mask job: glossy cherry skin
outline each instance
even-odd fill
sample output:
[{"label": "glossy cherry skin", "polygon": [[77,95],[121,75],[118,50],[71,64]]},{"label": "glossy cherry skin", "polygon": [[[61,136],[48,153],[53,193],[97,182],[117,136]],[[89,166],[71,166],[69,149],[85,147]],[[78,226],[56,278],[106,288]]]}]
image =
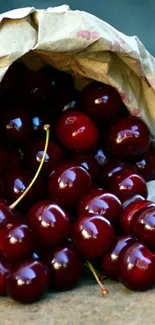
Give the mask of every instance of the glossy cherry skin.
[{"label": "glossy cherry skin", "polygon": [[120,221],[121,229],[122,229],[124,234],[131,234],[131,222],[134,217],[136,212],[141,210],[142,209],[146,207],[155,207],[155,203],[149,202],[151,201],[143,200],[139,200],[135,202],[133,202],[125,208],[123,212],[120,217]]},{"label": "glossy cherry skin", "polygon": [[111,152],[115,155],[126,158],[129,157],[137,156],[143,154],[148,148],[150,144],[150,132],[148,128],[143,121],[138,118],[133,116],[128,116],[130,117],[126,117],[119,119],[112,124],[107,135],[107,144]]},{"label": "glossy cherry skin", "polygon": [[118,261],[119,269],[118,274],[119,272],[119,278],[120,280],[123,284],[125,286],[131,290],[142,291],[147,290],[153,286],[155,279],[155,257],[143,244],[137,243],[134,244],[128,247],[124,248],[120,254]]},{"label": "glossy cherry skin", "polygon": [[[4,191],[5,195],[10,203],[12,203],[20,197],[21,195],[26,189],[31,182],[34,176],[34,174],[26,170],[22,169],[16,169],[14,170],[9,172],[5,175],[4,182]],[[30,204],[34,202],[38,199],[41,198],[44,194],[45,189],[43,180],[41,176],[39,176],[34,184],[29,191],[21,201],[19,204],[20,207],[27,207],[27,204]]]},{"label": "glossy cherry skin", "polygon": [[50,91],[52,94],[56,92],[57,90],[58,88],[60,92],[60,89],[72,89],[74,86],[74,82],[72,76],[67,73],[64,72],[56,69],[50,65],[44,66],[41,70],[46,76],[50,85]]},{"label": "glossy cherry skin", "polygon": [[27,70],[27,72],[24,77],[22,88],[23,95],[24,95],[27,100],[35,103],[35,104],[38,103],[43,102],[47,97],[50,91],[50,88],[48,80],[45,74],[41,70],[37,71]]},{"label": "glossy cherry skin", "polygon": [[143,176],[143,177],[146,181],[150,181],[155,179],[155,150],[153,148],[149,148],[147,152],[145,153],[140,157],[136,159],[136,166],[139,174]]},{"label": "glossy cherry skin", "polygon": [[15,211],[10,210],[7,204],[7,201],[6,203],[0,202],[0,229],[5,225],[9,223],[13,224],[17,222],[18,221],[20,221],[20,219]]},{"label": "glossy cherry skin", "polygon": [[95,125],[88,116],[83,113],[79,111],[72,110],[62,114],[59,120],[56,127],[56,131],[57,137],[62,144],[68,149],[71,150],[86,151],[92,148],[96,145],[98,138],[98,133],[97,129]]},{"label": "glossy cherry skin", "polygon": [[[46,140],[37,139],[28,143],[28,144],[25,151],[25,157],[28,167],[32,170],[37,170],[37,168],[38,168],[44,153],[45,141]],[[48,147],[44,162],[43,169],[45,171],[49,174],[51,169],[54,167],[59,165],[63,158],[63,152],[59,145],[52,141],[49,141]]]},{"label": "glossy cherry skin", "polygon": [[90,175],[86,170],[86,169],[81,166],[74,164],[64,163],[56,169],[50,176],[48,185],[49,195],[50,198],[61,206],[68,207],[74,207],[78,203],[82,196],[86,194],[91,188],[92,184],[92,180]]},{"label": "glossy cherry skin", "polygon": [[95,214],[86,214],[83,216],[78,218],[73,225],[72,237],[72,241],[78,251],[87,259],[94,258],[98,257],[104,254],[113,241],[114,239],[114,233],[113,228],[108,220],[103,217],[103,216]]},{"label": "glossy cherry skin", "polygon": [[47,290],[49,286],[49,271],[46,265],[40,261],[34,260],[35,259],[30,259],[26,261],[17,265],[12,269],[12,271],[7,278],[6,282],[7,292],[10,297],[15,300],[21,303],[31,303],[36,301],[42,297],[45,293]]},{"label": "glossy cherry skin", "polygon": [[101,166],[102,166],[106,164],[108,160],[107,157],[106,153],[100,148],[96,148],[95,150],[94,148],[94,158],[100,167]]},{"label": "glossy cherry skin", "polygon": [[0,254],[4,255],[9,261],[14,261],[16,262],[31,256],[34,250],[34,242],[35,244],[34,235],[31,230],[26,224],[16,223],[14,224],[8,224],[4,226],[0,229]]},{"label": "glossy cherry skin", "polygon": [[132,170],[123,170],[115,174],[110,180],[109,178],[108,187],[109,191],[115,194],[121,201],[122,202],[126,201],[129,198],[135,195],[136,194],[142,195],[146,199],[148,194],[147,187],[145,180],[142,177],[137,174],[133,173]]},{"label": "glossy cherry skin", "polygon": [[122,206],[120,200],[114,195],[110,193],[106,192],[95,195],[91,193],[85,196],[87,197],[82,198],[79,204],[78,208],[78,212],[79,216],[83,215],[87,213],[92,214],[98,214],[103,216],[107,219],[113,224],[114,224],[119,221],[120,216],[122,212]]},{"label": "glossy cherry skin", "polygon": [[122,104],[121,98],[118,92],[112,87],[108,85],[98,82],[94,81],[86,86],[82,91],[81,96],[81,103],[84,110],[94,121],[99,122],[99,123],[104,122],[114,117],[121,109],[123,105]]},{"label": "glossy cherry skin", "polygon": [[19,144],[23,144],[23,142],[25,142],[32,132],[32,126],[31,117],[27,109],[20,105],[15,105],[17,106],[10,106],[4,109],[1,118],[0,122],[1,134],[4,140],[8,143]]},{"label": "glossy cherry skin", "polygon": [[83,264],[78,254],[75,250],[74,248],[67,246],[62,246],[57,248],[53,251],[49,253],[47,253],[46,258],[45,260],[49,269],[50,273],[50,277],[51,281],[50,280],[51,287],[57,290],[68,290],[75,286],[77,284],[81,277],[83,273]]},{"label": "glossy cherry skin", "polygon": [[[74,88],[70,88],[66,87],[67,88],[62,87],[64,88],[57,88],[54,93],[50,93],[52,94],[51,102],[51,106],[55,111],[54,115],[55,114],[57,115],[63,112],[67,112],[65,111],[76,109],[78,105],[78,93]],[[49,105],[50,107],[50,103],[49,101]]]},{"label": "glossy cherry skin", "polygon": [[140,195],[137,194],[133,196],[125,201],[124,202],[122,206],[123,206],[123,210],[125,210],[127,206],[134,202],[140,201],[144,201],[145,200],[144,197],[143,197]]},{"label": "glossy cherry skin", "polygon": [[102,168],[101,175],[100,174],[103,183],[108,184],[109,180],[115,175],[115,177],[117,173],[125,170],[126,171],[131,171],[131,170],[136,173],[137,170],[134,164],[128,164],[121,162],[109,160]]},{"label": "glossy cherry skin", "polygon": [[155,204],[153,207],[145,206],[140,210],[135,213],[133,219],[132,217],[130,229],[131,231],[130,233],[134,236],[147,247],[154,252],[155,252]]},{"label": "glossy cherry skin", "polygon": [[101,264],[103,271],[104,275],[111,279],[116,280],[117,280],[118,276],[118,262],[119,256],[124,247],[128,247],[136,242],[136,240],[134,237],[126,236],[121,236],[116,239],[115,243],[114,243],[110,246],[108,250],[102,258]]},{"label": "glossy cherry skin", "polygon": [[2,296],[6,295],[6,279],[10,272],[11,267],[8,261],[4,256],[0,256],[0,296]]},{"label": "glossy cherry skin", "polygon": [[52,247],[54,247],[65,240],[67,237],[69,233],[70,226],[70,222],[68,216],[65,211],[56,204],[49,200],[44,200],[39,202],[38,202],[32,206],[32,207],[29,211],[27,217],[27,222],[29,226],[34,232],[38,239],[41,245],[48,245]]},{"label": "glossy cherry skin", "polygon": [[96,181],[99,179],[99,167],[96,161],[90,153],[86,153],[76,152],[78,153],[73,153],[71,156],[71,160],[75,161],[84,168],[85,168],[92,177],[93,180]]}]

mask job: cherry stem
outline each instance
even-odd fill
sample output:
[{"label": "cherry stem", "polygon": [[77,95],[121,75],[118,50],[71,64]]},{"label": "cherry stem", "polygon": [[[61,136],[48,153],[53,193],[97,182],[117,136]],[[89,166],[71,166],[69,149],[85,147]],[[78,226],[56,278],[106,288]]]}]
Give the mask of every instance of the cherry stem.
[{"label": "cherry stem", "polygon": [[50,130],[50,126],[49,124],[45,124],[43,128],[46,132],[46,139],[45,144],[44,151],[40,164],[34,177],[29,185],[19,198],[12,204],[8,207],[12,210],[14,209],[25,196],[29,191],[35,182],[39,175],[41,170],[44,163],[44,162],[46,155],[48,147],[49,141]]},{"label": "cherry stem", "polygon": [[90,270],[94,276],[101,290],[102,294],[103,295],[104,295],[108,294],[108,290],[105,288],[104,287],[100,280],[99,279],[97,275],[97,272],[96,272],[94,267],[93,266],[90,262],[90,261],[87,260],[87,264]]}]

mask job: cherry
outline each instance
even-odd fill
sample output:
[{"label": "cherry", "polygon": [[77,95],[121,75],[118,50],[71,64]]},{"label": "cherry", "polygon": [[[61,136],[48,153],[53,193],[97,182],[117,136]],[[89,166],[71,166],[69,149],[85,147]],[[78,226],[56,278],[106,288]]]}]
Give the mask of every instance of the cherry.
[{"label": "cherry", "polygon": [[123,205],[122,205],[124,210],[125,210],[127,206],[134,202],[140,201],[144,201],[145,200],[144,197],[143,197],[140,195],[137,194],[133,196],[125,201],[124,201]]},{"label": "cherry", "polygon": [[13,261],[19,261],[26,258],[31,256],[34,250],[34,236],[31,229],[25,224],[17,223],[13,224],[8,224],[4,226],[0,229],[0,254],[4,255],[8,260]]},{"label": "cherry", "polygon": [[0,230],[4,225],[12,223],[11,224],[17,223],[15,222],[20,221],[20,217],[16,211],[11,211],[11,209],[9,209],[7,202],[4,201],[4,203],[2,202],[0,202]]},{"label": "cherry", "polygon": [[113,224],[114,224],[119,221],[120,216],[122,212],[122,206],[120,200],[114,195],[110,193],[102,191],[104,192],[102,193],[98,193],[94,194],[93,192],[87,195],[83,198],[81,200],[79,204],[78,211],[79,216],[87,213],[92,214],[98,214],[103,216],[107,219]]},{"label": "cherry", "polygon": [[0,122],[1,133],[3,137],[3,139],[9,143],[20,144],[18,143],[23,144],[24,140],[25,142],[32,132],[32,126],[31,117],[28,112],[27,109],[20,105],[15,105],[17,106],[10,106],[3,110]]},{"label": "cherry", "polygon": [[47,124],[51,124],[49,125],[53,127],[53,117],[51,117],[51,113],[48,109],[45,104],[39,106],[37,103],[36,107],[35,109],[33,104],[32,106],[34,107],[31,109],[32,113],[32,120],[33,134],[32,134],[34,138],[44,138],[44,133],[43,126]]},{"label": "cherry", "polygon": [[126,157],[124,158],[136,156],[143,154],[148,149],[150,142],[150,132],[148,128],[143,121],[138,118],[134,116],[128,116],[130,117],[126,117],[119,119],[112,124],[107,135],[107,145],[113,154],[118,156],[121,157]]},{"label": "cherry", "polygon": [[139,241],[143,243],[151,250],[155,252],[155,203],[152,207],[148,205],[149,206],[145,206],[145,204],[142,209],[138,210],[134,215],[134,216],[131,221],[131,227],[130,225],[131,234],[135,236]]},{"label": "cherry", "polygon": [[131,170],[136,173],[137,170],[134,164],[129,164],[121,162],[110,160],[102,167],[102,169],[100,177],[102,178],[102,182],[106,184],[108,184],[109,180],[114,176],[112,175],[117,175],[115,174],[124,170],[127,171],[129,170],[130,172]]},{"label": "cherry", "polygon": [[124,247],[128,247],[136,242],[136,239],[132,237],[128,236],[121,236],[116,239],[115,243],[112,244],[109,248],[107,252],[103,255],[101,263],[104,275],[114,280],[117,280],[118,276],[118,261],[120,254]]},{"label": "cherry", "polygon": [[155,178],[155,150],[153,148],[149,148],[147,152],[145,153],[140,157],[136,159],[136,166],[138,170],[138,173],[143,176],[143,178],[147,181],[154,180]]},{"label": "cherry", "polygon": [[[63,112],[65,112],[72,109],[72,110],[77,108],[78,104],[78,90],[77,92],[74,88],[70,88],[65,87],[61,88],[61,92],[60,93],[60,88],[55,89],[55,91],[53,94],[51,91],[51,105],[55,111],[54,113],[57,115]],[[49,102],[49,107],[50,105],[50,100]]]},{"label": "cherry", "polygon": [[153,254],[143,245],[139,243],[136,243],[128,247],[124,248],[120,254],[118,261],[119,269],[119,278],[123,285],[132,290],[142,291],[147,290],[152,287],[155,281],[155,258]]},{"label": "cherry", "polygon": [[[22,169],[16,169],[7,173],[4,179],[4,191],[5,195],[10,203],[11,203],[16,200],[23,194],[33,178],[33,174],[30,172],[26,170]],[[44,194],[45,188],[44,190],[44,185],[43,180],[41,176],[39,176],[35,183],[28,192],[27,194],[20,203],[19,205],[22,207],[27,207],[27,204],[30,204],[34,202],[39,198],[41,198]]]},{"label": "cherry", "polygon": [[[38,167],[40,163],[43,156],[44,151],[45,141],[40,139],[35,139],[37,140],[30,141],[27,146],[25,152],[25,157],[28,167],[32,170],[36,170]],[[43,166],[43,170],[49,173],[50,173],[51,169],[56,166],[59,165],[63,158],[63,152],[59,145],[52,141],[49,141],[48,146],[47,152],[45,158]]]},{"label": "cherry", "polygon": [[98,138],[98,133],[97,129],[95,125],[88,116],[83,113],[78,111],[73,110],[62,114],[59,120],[58,121],[56,128],[56,133],[59,140],[67,149],[74,150],[84,151],[88,150],[92,148],[96,145]]},{"label": "cherry", "polygon": [[68,290],[75,286],[77,284],[81,277],[83,272],[83,264],[78,254],[75,250],[74,248],[66,246],[62,246],[57,248],[53,251],[47,254],[46,258],[46,262],[50,272],[51,282],[51,287],[52,287],[57,290]]},{"label": "cherry", "polygon": [[37,71],[27,70],[27,72],[24,77],[22,91],[24,95],[27,100],[35,103],[35,104],[38,103],[43,102],[47,97],[50,91],[50,88],[48,80],[46,76],[43,72],[42,70]]},{"label": "cherry", "polygon": [[131,170],[123,170],[118,172],[110,179],[109,178],[108,187],[109,191],[113,193],[123,202],[125,201],[136,194],[142,195],[146,199],[148,194],[147,187],[145,180],[142,177],[137,174],[133,173],[133,171]]},{"label": "cherry", "polygon": [[0,296],[6,295],[6,279],[10,272],[11,267],[10,266],[8,261],[4,256],[0,256]]},{"label": "cherry", "polygon": [[39,299],[44,295],[48,288],[49,284],[49,273],[48,269],[45,264],[39,261],[37,261],[33,259],[30,259],[17,265],[12,269],[12,271],[7,278],[6,282],[7,292],[10,297],[17,301],[21,303],[31,303]]},{"label": "cherry", "polygon": [[140,199],[140,200],[133,202],[129,205],[127,206],[123,212],[120,217],[120,224],[122,229],[125,235],[126,234],[131,234],[131,222],[134,217],[135,219],[135,215],[137,211],[142,211],[140,210],[146,207],[151,207],[155,206],[155,203],[153,203],[149,201]]},{"label": "cherry", "polygon": [[96,181],[99,179],[99,169],[98,165],[96,161],[91,154],[87,153],[83,153],[77,152],[78,153],[73,153],[71,156],[71,160],[78,162],[81,166],[85,168],[92,177],[93,180]]},{"label": "cherry", "polygon": [[84,167],[82,167],[75,163],[71,164],[67,163],[62,163],[55,171],[50,175],[48,187],[49,193],[50,198],[61,206],[68,207],[72,207],[76,205],[83,195],[87,193],[91,187],[92,185],[91,177]]},{"label": "cherry", "polygon": [[73,225],[72,240],[73,243],[78,251],[85,257],[89,259],[91,258],[95,258],[104,254],[114,239],[114,233],[113,228],[108,220],[103,217],[103,216],[95,214],[85,214],[84,216],[77,219]]},{"label": "cherry", "polygon": [[38,202],[29,210],[27,217],[27,222],[30,227],[34,232],[38,239],[41,245],[46,245],[55,246],[66,239],[68,234],[69,234],[70,222],[68,216],[65,211],[64,211],[56,204],[49,200],[46,200]]},{"label": "cherry", "polygon": [[94,81],[86,86],[83,90],[81,94],[81,103],[84,110],[93,120],[100,123],[101,122],[105,122],[110,119],[114,117],[120,111],[122,107],[122,103],[121,98],[119,94],[116,90],[116,89],[108,85],[98,82]]}]

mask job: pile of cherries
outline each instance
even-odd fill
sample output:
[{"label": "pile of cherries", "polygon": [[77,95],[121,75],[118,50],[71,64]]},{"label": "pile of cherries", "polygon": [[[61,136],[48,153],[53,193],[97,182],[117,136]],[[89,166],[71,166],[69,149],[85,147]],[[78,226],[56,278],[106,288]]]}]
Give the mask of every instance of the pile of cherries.
[{"label": "pile of cherries", "polygon": [[[68,290],[75,286],[83,275],[86,267],[92,272],[100,286],[103,294],[108,292],[103,286],[101,276],[120,281],[128,288],[132,290],[147,290],[155,284],[155,203],[146,200],[148,195],[146,182],[155,179],[155,150],[151,145],[151,135],[149,129],[141,119],[130,115],[121,100],[120,96],[115,89],[108,85],[92,81],[80,92],[75,89],[72,77],[49,66],[44,67],[38,71],[30,71],[23,63],[16,62],[9,68],[0,85],[1,116],[0,121],[0,264],[0,294],[10,296],[17,301],[24,303],[36,302],[47,290]],[[97,272],[92,264],[99,268]]]}]

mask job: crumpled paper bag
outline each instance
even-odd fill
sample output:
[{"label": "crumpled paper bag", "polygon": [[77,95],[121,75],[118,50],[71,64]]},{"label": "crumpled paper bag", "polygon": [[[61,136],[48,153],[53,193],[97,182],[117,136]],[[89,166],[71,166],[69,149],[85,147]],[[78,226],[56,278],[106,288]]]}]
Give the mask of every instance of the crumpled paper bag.
[{"label": "crumpled paper bag", "polygon": [[[78,11],[73,11],[66,5],[49,9],[45,10],[37,10],[34,8],[26,8],[14,10],[0,15],[0,82],[9,67],[15,60],[22,57],[25,62],[35,69],[46,62],[61,70],[71,73],[76,77],[81,76],[81,80],[94,79],[111,85],[117,89],[124,103],[131,113],[136,116],[140,116],[150,128],[152,135],[155,139],[155,58],[148,52],[140,41],[137,36],[130,37],[118,31],[107,23],[86,12]],[[153,197],[152,181],[150,195]]]}]

